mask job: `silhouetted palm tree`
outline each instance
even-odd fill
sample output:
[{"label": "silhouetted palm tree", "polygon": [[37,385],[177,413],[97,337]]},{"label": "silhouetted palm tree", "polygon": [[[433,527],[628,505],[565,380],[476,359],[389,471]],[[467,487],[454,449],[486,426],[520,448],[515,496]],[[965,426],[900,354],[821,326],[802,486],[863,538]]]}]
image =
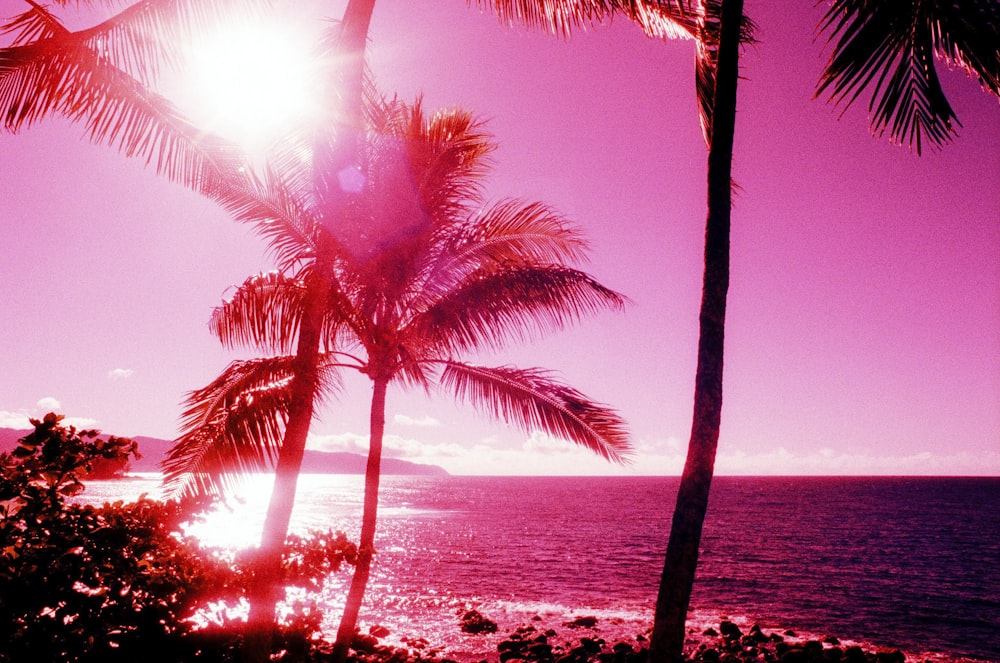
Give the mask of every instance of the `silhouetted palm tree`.
[{"label": "silhouetted palm tree", "polygon": [[[706,0],[697,7],[701,25],[716,27],[698,36],[698,93],[709,150],[705,260],[692,431],[678,493],[656,606],[649,656],[651,663],[681,662],[684,632],[712,478],[721,420],[725,319],[729,274],[732,148],[737,94],[739,43],[750,36],[742,12],[742,0]],[[838,41],[821,79],[818,94],[829,92],[834,99],[850,104],[872,84],[872,129],[881,135],[888,129],[891,140],[909,143],[920,152],[924,139],[938,146],[953,136],[955,116],[947,102],[934,68],[935,56],[964,69],[994,95],[1000,93],[1000,4],[990,0],[933,3],[916,1],[883,3],[866,0],[834,0],[820,27]],[[705,65],[706,56],[716,60]]]},{"label": "silhouetted palm tree", "polygon": [[[473,117],[457,110],[425,118],[420,104],[377,103],[363,147],[363,182],[357,201],[360,216],[378,247],[371,256],[334,246],[330,286],[322,311],[316,387],[334,387],[338,369],[351,368],[366,374],[373,382],[370,440],[358,561],[337,638],[337,653],[344,656],[352,639],[369,574],[375,534],[386,394],[389,384],[440,386],[494,417],[578,443],[608,459],[623,462],[629,449],[624,423],[614,412],[559,383],[543,370],[477,366],[458,360],[462,355],[481,348],[497,348],[547,329],[559,328],[587,313],[622,306],[624,298],[568,265],[584,256],[585,244],[577,232],[545,205],[508,200],[485,206],[480,185],[492,145]],[[306,316],[305,305],[318,279],[309,260],[297,272],[264,274],[247,280],[213,316],[211,328],[226,345],[248,345],[271,356],[232,364],[214,383],[190,395],[184,429],[165,465],[167,484],[183,492],[224,489],[235,475],[269,466],[281,447],[293,397],[294,341]],[[290,235],[274,235],[283,253],[295,246],[306,256],[323,233],[301,183],[311,171],[286,160],[283,175],[232,191],[227,203],[235,214],[256,215],[263,205],[280,200],[299,217]],[[272,616],[280,586],[256,598]],[[270,534],[283,542],[285,531]]]}]

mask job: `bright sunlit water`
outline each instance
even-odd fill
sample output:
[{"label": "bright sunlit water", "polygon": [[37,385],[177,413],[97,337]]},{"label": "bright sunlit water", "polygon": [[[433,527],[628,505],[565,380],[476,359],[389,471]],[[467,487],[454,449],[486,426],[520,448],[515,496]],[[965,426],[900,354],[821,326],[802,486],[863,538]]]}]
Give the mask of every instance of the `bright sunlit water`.
[{"label": "bright sunlit water", "polygon": [[[908,478],[722,478],[715,481],[692,608],[694,622],[716,623],[723,614],[739,621],[886,647],[897,647],[922,658],[1000,660],[1000,479]],[[643,631],[650,620],[677,483],[677,478],[384,477],[381,501],[377,562],[362,617],[363,626],[379,623],[390,627],[394,637],[440,635],[441,644],[460,649],[483,646],[459,633],[456,613],[473,606],[511,630],[537,613],[552,620],[590,613],[625,630]],[[362,476],[304,475],[301,482],[292,529],[339,528],[356,540],[360,523]],[[248,485],[246,501],[218,514],[195,530],[204,542],[216,545],[253,545],[258,539],[270,487],[269,476]],[[159,492],[156,478],[95,483],[87,490],[95,501]],[[346,587],[347,573],[330,580],[322,598],[335,619]]]}]

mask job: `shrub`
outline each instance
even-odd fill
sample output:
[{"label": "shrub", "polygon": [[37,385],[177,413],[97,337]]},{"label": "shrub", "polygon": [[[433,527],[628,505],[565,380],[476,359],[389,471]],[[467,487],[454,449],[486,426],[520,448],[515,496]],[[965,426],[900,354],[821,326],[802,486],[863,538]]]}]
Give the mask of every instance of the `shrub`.
[{"label": "shrub", "polygon": [[[13,452],[0,454],[0,638],[0,663],[43,660],[73,662],[166,661],[233,661],[240,643],[238,624],[224,616],[199,627],[194,615],[215,606],[234,606],[244,595],[244,582],[249,576],[239,557],[201,548],[180,526],[201,514],[210,503],[207,499],[163,502],[143,498],[131,503],[116,502],[98,507],[68,502],[66,498],[80,492],[98,461],[121,467],[137,450],[136,442],[123,438],[100,438],[97,432],[61,426],[61,417],[51,413],[42,420],[31,420],[35,428]],[[315,589],[326,575],[354,558],[355,548],[339,533],[315,533],[291,539],[285,555],[286,583]],[[314,608],[292,620],[277,638],[285,650],[301,652],[309,648],[320,620]]]}]

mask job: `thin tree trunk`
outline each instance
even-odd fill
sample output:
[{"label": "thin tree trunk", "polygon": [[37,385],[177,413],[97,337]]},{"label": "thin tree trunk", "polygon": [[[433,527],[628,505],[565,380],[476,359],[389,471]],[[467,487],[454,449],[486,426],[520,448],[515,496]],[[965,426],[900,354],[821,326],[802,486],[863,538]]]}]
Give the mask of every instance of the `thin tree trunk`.
[{"label": "thin tree trunk", "polygon": [[274,630],[276,605],[283,597],[281,566],[282,553],[294,504],[296,489],[309,428],[312,419],[318,376],[320,333],[324,307],[331,285],[328,279],[316,275],[312,280],[308,293],[294,361],[292,393],[287,425],[277,461],[273,488],[263,528],[260,546],[256,554],[252,572],[253,580],[248,592],[250,607],[242,654],[243,663],[263,663],[269,659]]},{"label": "thin tree trunk", "polygon": [[731,173],[743,0],[723,0],[708,166],[708,208],[706,228],[705,265],[692,430],[686,461],[680,483],[656,606],[649,656],[650,663],[673,663],[682,661],[686,618],[693,586],[703,524],[709,497],[721,421],[725,314],[729,279],[731,198]]},{"label": "thin tree trunk", "polygon": [[364,502],[358,559],[346,601],[344,612],[341,619],[333,652],[333,663],[344,663],[355,632],[358,617],[368,582],[372,558],[375,552],[374,539],[376,530],[381,458],[384,432],[387,379],[379,378],[374,381],[374,385],[370,417],[370,445],[366,468]]},{"label": "thin tree trunk", "polygon": [[[241,658],[244,663],[265,663],[269,658],[274,633],[276,604],[282,598],[281,557],[294,504],[298,478],[314,407],[323,312],[331,287],[332,249],[328,242],[321,239],[318,245],[316,259],[316,278],[310,289],[310,299],[306,302],[293,369],[292,401],[284,437],[277,461],[274,485],[253,570],[253,580],[249,591],[250,609]],[[350,0],[344,14],[340,48],[346,60],[342,93],[344,101],[344,124],[355,130],[342,132],[348,139],[342,139],[330,162],[317,157],[318,168],[330,168],[335,175],[344,168],[357,166],[362,115],[362,79],[365,43],[375,0]],[[341,190],[317,191],[329,200],[325,225],[329,228],[349,226],[352,208],[351,193]]]}]

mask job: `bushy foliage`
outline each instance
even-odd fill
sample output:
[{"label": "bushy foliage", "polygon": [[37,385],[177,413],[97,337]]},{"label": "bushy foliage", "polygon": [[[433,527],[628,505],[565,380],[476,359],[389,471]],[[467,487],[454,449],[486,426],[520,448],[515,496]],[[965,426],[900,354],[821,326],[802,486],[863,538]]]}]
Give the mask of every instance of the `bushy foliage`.
[{"label": "bushy foliage", "polygon": [[[35,428],[12,453],[0,454],[0,638],[0,662],[43,661],[79,662],[158,661],[233,661],[240,644],[239,626],[216,608],[236,604],[245,596],[248,557],[203,549],[180,528],[208,506],[203,500],[161,502],[145,498],[131,503],[118,502],[97,507],[66,500],[84,489],[83,482],[99,460],[120,463],[138,450],[135,441],[122,438],[100,438],[97,432],[61,426],[61,417],[51,413],[42,420],[31,420]],[[329,532],[291,538],[284,557],[285,583],[313,590],[345,561],[353,562],[357,551],[342,534]],[[289,654],[308,651],[321,619],[314,606],[303,606],[279,633],[276,644]],[[216,615],[198,625],[195,614]]]}]

